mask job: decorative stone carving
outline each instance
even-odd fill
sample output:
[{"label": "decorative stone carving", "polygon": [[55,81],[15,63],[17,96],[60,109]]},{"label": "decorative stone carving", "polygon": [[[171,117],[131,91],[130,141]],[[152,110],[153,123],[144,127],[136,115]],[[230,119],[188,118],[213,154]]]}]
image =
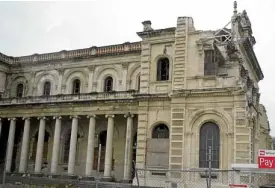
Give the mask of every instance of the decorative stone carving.
[{"label": "decorative stone carving", "polygon": [[234,132],[227,132],[225,135],[229,137],[234,137]]},{"label": "decorative stone carving", "polygon": [[62,69],[58,69],[59,74],[62,75],[64,74],[65,69],[61,68]]},{"label": "decorative stone carving", "polygon": [[92,65],[88,67],[89,71],[94,71],[95,69],[95,65]]},{"label": "decorative stone carving", "polygon": [[123,69],[127,69],[129,64],[129,62],[126,62],[122,63],[122,65]]}]

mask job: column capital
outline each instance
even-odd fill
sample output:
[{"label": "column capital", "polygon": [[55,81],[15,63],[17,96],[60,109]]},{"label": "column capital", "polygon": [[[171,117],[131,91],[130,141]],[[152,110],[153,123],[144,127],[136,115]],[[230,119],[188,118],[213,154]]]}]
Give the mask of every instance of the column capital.
[{"label": "column capital", "polygon": [[46,120],[48,119],[44,116],[40,117],[37,117],[38,120]]},{"label": "column capital", "polygon": [[91,115],[87,115],[87,118],[94,118],[98,117],[94,114],[89,114]]},{"label": "column capital", "polygon": [[8,118],[9,121],[13,120],[14,121],[17,119],[15,118]]},{"label": "column capital", "polygon": [[28,120],[32,117],[27,117],[29,116],[25,117],[22,117],[22,120],[27,120],[28,118]]},{"label": "column capital", "polygon": [[62,119],[62,116],[53,116],[53,119]]},{"label": "column capital", "polygon": [[124,117],[127,118],[129,117],[132,118],[134,117],[134,114],[132,114],[129,112],[125,114]]},{"label": "column capital", "polygon": [[70,119],[74,119],[75,117],[75,119],[79,119],[81,118],[77,115],[72,115],[74,116],[70,116]]},{"label": "column capital", "polygon": [[105,118],[114,118],[116,116],[112,114],[107,114],[106,113]]}]

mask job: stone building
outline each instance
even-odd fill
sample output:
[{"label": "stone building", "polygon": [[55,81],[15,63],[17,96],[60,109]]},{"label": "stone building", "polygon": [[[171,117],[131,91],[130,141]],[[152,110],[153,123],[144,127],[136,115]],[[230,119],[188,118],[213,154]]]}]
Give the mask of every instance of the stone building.
[{"label": "stone building", "polygon": [[235,6],[231,22],[231,29],[225,28],[213,31],[196,30],[192,17],[178,17],[176,27],[161,29],[153,29],[150,21],[143,21],[143,31],[136,33],[142,41],[133,43],[127,42],[122,44],[99,47],[94,46],[89,48],[18,57],[12,57],[0,53],[0,89],[2,94],[0,102],[1,132],[0,145],[3,149],[0,157],[3,165],[7,152],[5,170],[8,172],[57,175],[77,175],[90,178],[97,174],[105,180],[132,180],[132,159],[138,168],[171,169],[208,168],[207,156],[210,145],[212,149],[212,168],[230,169],[232,163],[256,163],[257,150],[271,147],[267,116],[263,106],[259,104],[260,95],[258,82],[264,77],[253,48],[256,42],[252,34],[251,24],[246,12],[238,13]]}]

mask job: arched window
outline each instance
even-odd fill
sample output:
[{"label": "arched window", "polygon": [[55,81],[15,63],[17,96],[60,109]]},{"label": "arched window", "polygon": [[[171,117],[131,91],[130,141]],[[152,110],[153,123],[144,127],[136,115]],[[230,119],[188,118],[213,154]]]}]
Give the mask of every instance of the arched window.
[{"label": "arched window", "polygon": [[169,138],[169,128],[164,124],[158,124],[160,125],[156,125],[153,130],[152,133],[152,138],[157,138],[155,139],[162,138]]},{"label": "arched window", "polygon": [[51,89],[51,83],[47,81],[47,82],[44,83],[43,94],[43,95],[48,96],[50,95]]},{"label": "arched window", "polygon": [[109,92],[113,90],[113,78],[109,76],[110,77],[105,78],[104,83],[104,92]]},{"label": "arched window", "polygon": [[81,83],[79,79],[75,79],[73,82],[72,94],[80,94],[80,89]]},{"label": "arched window", "polygon": [[202,168],[208,168],[209,166],[208,159],[209,149],[211,145],[211,150],[212,162],[211,164],[212,168],[219,168],[219,160],[220,140],[220,131],[218,125],[212,122],[208,122],[204,124],[203,124],[200,130],[199,157],[199,167]]},{"label": "arched window", "polygon": [[169,62],[168,58],[162,58],[158,60],[157,65],[157,81],[162,81],[169,80]]},{"label": "arched window", "polygon": [[23,97],[23,84],[21,83],[17,85],[16,96],[19,98]]}]

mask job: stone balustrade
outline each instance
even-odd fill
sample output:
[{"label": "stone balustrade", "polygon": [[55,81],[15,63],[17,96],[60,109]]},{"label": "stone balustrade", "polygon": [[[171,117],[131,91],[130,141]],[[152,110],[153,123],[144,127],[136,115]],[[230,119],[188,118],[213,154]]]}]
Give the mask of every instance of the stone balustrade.
[{"label": "stone balustrade", "polygon": [[24,104],[47,103],[51,102],[53,103],[64,102],[77,101],[81,101],[106,100],[129,100],[134,99],[134,95],[139,93],[140,92],[134,90],[132,91],[125,91],[109,92],[93,93],[73,94],[63,94],[59,95],[41,96],[31,96],[19,98],[2,98],[0,101],[0,107],[1,105]]},{"label": "stone balustrade", "polygon": [[141,51],[141,44],[140,42],[136,42],[132,43],[127,42],[127,43],[115,45],[99,47],[92,46],[94,47],[89,48],[74,50],[70,50],[68,51],[64,50],[59,52],[40,54],[35,54],[28,56],[14,57],[10,57],[0,53],[0,61],[2,61],[11,64],[29,63],[36,62],[41,62],[57,60],[73,59],[78,58],[86,58],[95,56],[110,55],[114,55],[124,53],[132,52]]}]

